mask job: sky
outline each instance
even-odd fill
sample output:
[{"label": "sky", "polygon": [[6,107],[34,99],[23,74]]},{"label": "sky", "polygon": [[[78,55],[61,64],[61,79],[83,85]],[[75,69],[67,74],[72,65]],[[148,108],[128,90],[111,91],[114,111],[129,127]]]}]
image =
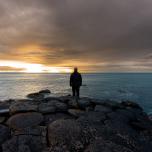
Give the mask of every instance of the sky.
[{"label": "sky", "polygon": [[152,72],[152,0],[4,0],[0,0],[0,71],[33,72],[70,72],[72,68],[76,66],[83,72]]}]

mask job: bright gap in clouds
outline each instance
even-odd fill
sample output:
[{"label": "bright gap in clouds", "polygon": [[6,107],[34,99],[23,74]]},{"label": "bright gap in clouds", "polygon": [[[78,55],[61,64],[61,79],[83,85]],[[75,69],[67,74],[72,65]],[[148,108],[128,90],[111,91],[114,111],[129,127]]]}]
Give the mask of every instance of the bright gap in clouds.
[{"label": "bright gap in clouds", "polygon": [[[29,63],[16,61],[6,61],[0,60],[0,67],[7,67],[14,68],[14,73],[15,71],[16,73],[17,69],[23,69],[18,72],[33,73],[46,73],[44,72],[49,73],[68,73],[72,71],[73,70],[69,67],[53,67],[47,66],[40,64]],[[5,71],[10,72],[6,70],[7,71],[3,70],[3,71],[0,70],[0,72],[5,72],[7,72]],[[15,70],[16,69],[16,71]]]}]

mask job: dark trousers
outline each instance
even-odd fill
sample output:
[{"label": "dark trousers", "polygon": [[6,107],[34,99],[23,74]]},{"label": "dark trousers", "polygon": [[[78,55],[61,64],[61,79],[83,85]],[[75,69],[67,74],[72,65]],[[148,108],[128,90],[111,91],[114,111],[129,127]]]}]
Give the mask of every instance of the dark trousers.
[{"label": "dark trousers", "polygon": [[79,97],[79,93],[80,87],[78,86],[72,86],[72,87],[73,96],[77,95],[75,96]]}]

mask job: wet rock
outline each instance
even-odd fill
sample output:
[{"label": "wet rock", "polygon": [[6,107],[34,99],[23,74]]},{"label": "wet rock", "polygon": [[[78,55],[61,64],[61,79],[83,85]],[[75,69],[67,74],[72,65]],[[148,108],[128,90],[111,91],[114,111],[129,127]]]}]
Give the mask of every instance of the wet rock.
[{"label": "wet rock", "polygon": [[46,138],[47,134],[47,130],[45,126],[34,126],[36,127],[31,127],[25,128],[21,130],[17,130],[13,131],[12,135],[14,136],[27,135],[36,136],[40,136],[41,138],[41,142],[44,143],[42,144],[46,146],[47,144],[47,139],[46,141],[47,137]]},{"label": "wet rock", "polygon": [[44,99],[45,95],[41,93],[30,93],[32,94],[28,94],[27,97],[35,100],[39,100],[37,101]]},{"label": "wet rock", "polygon": [[60,97],[53,97],[49,96],[51,97],[47,97],[43,99],[43,102],[50,102],[54,100],[57,101],[65,103],[64,102]]},{"label": "wet rock", "polygon": [[24,113],[16,114],[12,116],[8,119],[7,123],[9,126],[11,128],[15,130],[18,130],[23,129],[29,127],[35,126],[40,124],[43,120],[43,118],[42,114],[35,112],[27,112],[29,113]]},{"label": "wet rock", "polygon": [[14,137],[11,139],[6,141],[2,146],[2,151],[5,152],[20,152],[18,151],[17,138],[19,137],[14,136],[16,137]]},{"label": "wet rock", "polygon": [[81,151],[83,150],[86,143],[87,140],[88,142],[87,136],[85,136],[83,131],[85,131],[81,127],[76,121],[72,120],[58,120],[56,121],[55,121],[48,126],[48,137],[50,149],[50,151],[54,151],[58,152],[63,151]]},{"label": "wet rock", "polygon": [[131,149],[127,148],[124,146],[119,145],[107,140],[101,139],[103,138],[98,138],[89,145],[84,152],[120,152],[118,151],[125,152],[133,152]]},{"label": "wet rock", "polygon": [[78,101],[77,99],[72,96],[68,96],[70,95],[66,96],[62,96],[58,98],[60,101],[68,105],[68,108],[79,108]]},{"label": "wet rock", "polygon": [[0,117],[0,123],[3,123],[4,122],[6,118],[1,116]]},{"label": "wet rock", "polygon": [[104,127],[105,129],[104,124],[105,126],[105,120],[107,120],[106,115],[104,113],[98,112],[89,112],[85,114],[84,115],[79,117],[76,121],[80,123],[79,124],[85,128],[89,128],[90,131],[92,135],[92,137],[96,138],[96,136],[104,135],[102,134],[105,132]]},{"label": "wet rock", "polygon": [[139,134],[136,132],[137,131],[133,129],[130,124],[130,121],[132,121],[132,114],[128,115],[130,114],[126,114],[126,115],[122,112],[112,112],[114,113],[110,113],[106,116],[109,118],[105,121],[105,127],[106,125],[107,129],[112,130],[116,132],[118,132],[122,134],[135,135]]},{"label": "wet rock", "polygon": [[47,89],[39,91],[40,94],[50,94],[52,92],[50,90]]},{"label": "wet rock", "polygon": [[90,107],[86,107],[85,110],[87,112],[94,111],[94,106],[88,106]]},{"label": "wet rock", "polygon": [[24,135],[19,135],[21,136],[15,136],[9,140],[5,142],[2,146],[3,152],[41,152],[44,146],[41,139],[41,136]]},{"label": "wet rock", "polygon": [[60,112],[64,112],[68,110],[68,106],[64,103],[60,102],[56,102],[55,105],[57,111]]},{"label": "wet rock", "polygon": [[10,130],[9,128],[1,124],[0,125],[0,145],[6,141],[6,140],[10,138],[11,135]]},{"label": "wet rock", "polygon": [[108,100],[104,102],[103,105],[111,108],[114,110],[119,109],[123,109],[124,107],[125,106],[115,101],[109,100]]},{"label": "wet rock", "polygon": [[85,111],[84,110],[76,109],[69,109],[68,112],[69,114],[75,117],[79,117],[84,114],[85,114]]},{"label": "wet rock", "polygon": [[0,114],[3,115],[9,114],[9,108],[7,109],[0,109]]},{"label": "wet rock", "polygon": [[144,120],[139,120],[135,122],[131,122],[131,124],[133,127],[134,128],[137,130],[152,130],[152,122],[147,120],[146,121]]},{"label": "wet rock", "polygon": [[77,100],[75,98],[71,98],[71,99],[67,101],[68,107],[69,108],[74,108],[79,109],[79,105]]},{"label": "wet rock", "polygon": [[12,133],[12,135],[18,136],[19,135],[26,135],[41,136],[46,136],[43,134],[46,134],[46,127],[42,126],[33,126],[35,127],[30,127],[24,128],[21,130],[14,130]]},{"label": "wet rock", "polygon": [[100,112],[87,112],[89,113],[85,113],[83,116],[79,117],[77,121],[81,123],[82,125],[84,123],[89,125],[93,125],[93,126],[97,124],[100,125],[102,125],[106,119],[107,119],[105,114]]},{"label": "wet rock", "polygon": [[122,105],[126,107],[136,108],[139,109],[143,110],[137,103],[130,101],[124,101],[126,102],[121,102]]},{"label": "wet rock", "polygon": [[101,105],[97,105],[96,104],[95,109],[94,111],[99,112],[107,113],[112,112],[112,109],[108,107]]},{"label": "wet rock", "polygon": [[152,122],[152,114],[149,114],[148,117]]},{"label": "wet rock", "polygon": [[67,111],[68,108],[66,104],[57,100],[48,100],[50,101],[45,102],[47,101],[40,103],[38,108],[40,112],[45,114],[46,113],[53,113],[57,111],[58,112],[63,112]]},{"label": "wet rock", "polygon": [[86,97],[85,97],[78,99],[78,103],[79,107],[85,109],[87,107],[91,106],[92,104],[91,99]]},{"label": "wet rock", "polygon": [[[105,101],[83,97],[77,100],[71,96],[53,97],[45,97],[45,94],[49,93],[48,89],[40,91],[40,92],[28,95],[32,97],[31,100],[27,99],[21,100],[13,100],[7,104],[0,104],[0,111],[8,108],[9,106],[10,113],[2,113],[0,117],[0,123],[5,123],[9,126],[0,125],[0,143],[2,146],[4,152],[41,152],[39,151],[48,152],[85,152],[115,152],[119,151],[128,152],[151,152],[152,144],[152,122],[147,115],[138,104],[131,102],[124,102],[120,103],[108,100]],[[10,128],[11,130],[11,137],[10,134]]]},{"label": "wet rock", "polygon": [[11,104],[10,109],[10,113],[13,114],[22,112],[37,111],[38,110],[38,106],[37,105],[32,103],[32,101],[28,100],[24,100],[26,101],[20,102],[22,101]]},{"label": "wet rock", "polygon": [[38,111],[41,113],[45,114],[50,113],[55,113],[56,111],[56,107],[51,103],[40,103],[38,107]]},{"label": "wet rock", "polygon": [[12,102],[13,104],[14,100],[5,100],[7,101],[0,102],[0,110],[7,109],[8,109]]},{"label": "wet rock", "polygon": [[138,131],[133,128],[130,124],[130,118],[131,118],[128,114],[126,115],[121,114],[123,113],[118,113],[114,112],[109,114],[108,115],[108,119],[104,122],[105,124],[104,126],[106,131],[105,132],[109,133],[111,132],[113,134],[104,136],[106,138],[113,142],[117,143],[115,144],[120,144],[124,146],[133,150],[138,151],[137,148],[142,144],[139,141],[140,138],[139,133]]},{"label": "wet rock", "polygon": [[62,120],[70,119],[74,119],[74,117],[68,114],[62,113],[53,113],[55,114],[50,114],[44,115],[44,122],[46,125],[51,123],[57,120],[63,119]]}]

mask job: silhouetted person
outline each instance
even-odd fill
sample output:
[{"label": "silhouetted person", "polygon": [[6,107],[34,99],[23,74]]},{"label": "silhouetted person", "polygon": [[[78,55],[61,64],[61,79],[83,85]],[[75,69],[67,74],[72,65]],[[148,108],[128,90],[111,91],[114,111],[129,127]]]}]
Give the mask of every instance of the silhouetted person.
[{"label": "silhouetted person", "polygon": [[82,78],[80,73],[79,73],[77,68],[75,66],[74,71],[71,75],[70,78],[70,85],[72,88],[73,96],[75,96],[76,95],[79,99],[79,93],[80,87],[82,84]]}]

